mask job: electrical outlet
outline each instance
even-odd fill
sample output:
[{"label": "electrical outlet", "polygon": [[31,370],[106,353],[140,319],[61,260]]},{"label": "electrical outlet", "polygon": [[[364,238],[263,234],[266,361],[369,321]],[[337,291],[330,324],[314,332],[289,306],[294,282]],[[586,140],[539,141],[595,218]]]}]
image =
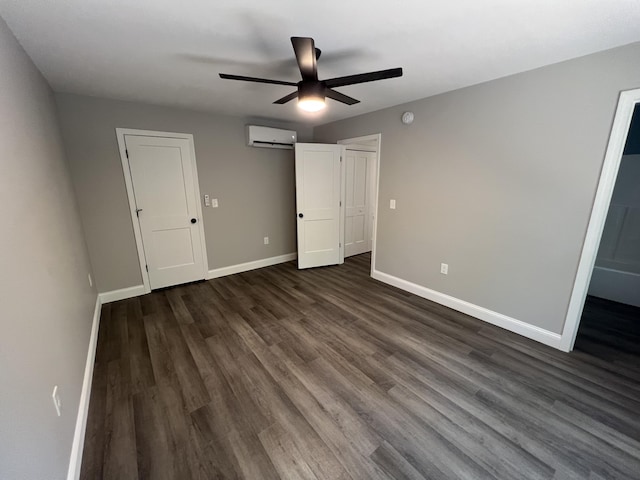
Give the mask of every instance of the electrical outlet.
[{"label": "electrical outlet", "polygon": [[391,199],[390,202],[390,209],[396,209],[396,201],[395,199]]},{"label": "electrical outlet", "polygon": [[59,386],[55,385],[53,390],[52,397],[55,409],[56,409],[57,415],[57,416],[61,416],[61,401],[58,392],[58,387]]},{"label": "electrical outlet", "polygon": [[88,278],[89,286],[92,287],[93,285],[93,283],[92,278],[90,273],[88,274]]},{"label": "electrical outlet", "polygon": [[264,238],[264,244],[267,245],[269,244],[269,238],[270,237],[266,236]]},{"label": "electrical outlet", "polygon": [[209,195],[207,194],[205,195],[204,196],[204,201],[205,207],[207,207],[211,206],[211,200]]},{"label": "electrical outlet", "polygon": [[444,263],[441,263],[441,266],[440,273],[446,275],[448,274],[448,264]]}]

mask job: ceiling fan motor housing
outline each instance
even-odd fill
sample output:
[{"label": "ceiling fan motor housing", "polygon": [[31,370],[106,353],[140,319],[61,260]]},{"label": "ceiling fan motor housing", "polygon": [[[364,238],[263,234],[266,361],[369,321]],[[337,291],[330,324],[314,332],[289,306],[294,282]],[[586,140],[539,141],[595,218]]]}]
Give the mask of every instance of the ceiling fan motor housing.
[{"label": "ceiling fan motor housing", "polygon": [[318,81],[301,81],[298,85],[298,99],[309,98],[318,98],[325,99],[325,91],[326,87],[322,82]]}]

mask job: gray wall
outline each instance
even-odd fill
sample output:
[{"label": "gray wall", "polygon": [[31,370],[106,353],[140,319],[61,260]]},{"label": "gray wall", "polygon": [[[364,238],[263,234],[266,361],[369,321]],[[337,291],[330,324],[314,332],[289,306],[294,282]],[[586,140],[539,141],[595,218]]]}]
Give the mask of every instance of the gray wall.
[{"label": "gray wall", "polygon": [[[118,127],[194,134],[194,138],[201,195],[208,194],[219,199],[219,208],[203,208],[204,222],[209,269],[217,268],[295,252],[295,184],[293,151],[246,147],[245,124],[268,124],[258,119],[248,119],[135,103],[64,94],[56,94],[64,138],[80,208],[80,212],[99,291],[105,292],[142,284],[124,180],[115,131]],[[298,130],[300,141],[311,139],[312,127],[272,123],[268,125]],[[270,236],[270,245],[263,245],[263,236]]]},{"label": "gray wall", "polygon": [[[0,167],[0,215],[3,225],[0,241],[0,289],[1,293],[0,350],[0,478],[9,480],[22,479],[65,479],[68,467],[96,297],[96,291],[89,287],[87,277],[90,267],[56,117],[53,93],[0,17]],[[57,418],[51,397],[54,384],[58,384],[62,403],[62,416]]]},{"label": "gray wall", "polygon": [[[378,270],[557,333],[562,330],[619,92],[640,86],[640,43],[623,47],[319,127],[314,130],[316,141],[328,142],[373,133],[382,133],[377,255]],[[415,112],[415,122],[408,127],[399,122],[402,112],[408,110]],[[440,262],[449,263],[449,275],[439,274]],[[387,208],[391,198],[397,200],[397,210]]]}]

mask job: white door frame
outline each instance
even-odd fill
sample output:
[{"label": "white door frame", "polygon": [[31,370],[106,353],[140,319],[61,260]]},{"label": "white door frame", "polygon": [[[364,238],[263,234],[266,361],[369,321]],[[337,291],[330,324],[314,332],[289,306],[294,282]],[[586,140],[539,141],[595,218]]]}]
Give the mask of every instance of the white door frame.
[{"label": "white door frame", "polygon": [[640,88],[621,92],[616,111],[592,210],[578,267],[561,338],[559,349],[568,352],[573,350],[597,254],[621,161],[635,105],[640,102]]},{"label": "white door frame", "polygon": [[194,142],[192,134],[118,128],[116,128],[116,133],[127,193],[130,210],[140,267],[140,271],[143,281],[145,293],[151,293],[149,274],[146,270],[146,264],[144,248],[140,226],[137,218],[134,192],[129,162],[127,155],[125,140],[125,135],[138,136],[171,138],[188,140],[190,151],[191,163],[193,171],[195,192],[197,200],[196,204],[197,210],[198,220],[201,226],[200,230],[200,240],[202,247],[204,277],[205,279],[208,269],[208,258],[206,248],[201,200],[198,177]]},{"label": "white door frame", "polygon": [[[370,275],[372,275],[375,269],[376,248],[377,226],[378,218],[379,176],[381,161],[381,133],[357,137],[340,140],[336,143],[343,145],[351,145],[366,142],[376,141],[376,149],[377,153],[376,157],[374,177],[375,189],[374,196],[371,200],[374,206],[373,237],[372,243],[371,266]],[[345,189],[343,186],[342,203],[342,223],[344,221],[345,198],[346,200]],[[346,184],[345,175],[346,171],[344,163],[342,161],[342,185]],[[344,249],[344,227],[342,230],[342,244]]]}]

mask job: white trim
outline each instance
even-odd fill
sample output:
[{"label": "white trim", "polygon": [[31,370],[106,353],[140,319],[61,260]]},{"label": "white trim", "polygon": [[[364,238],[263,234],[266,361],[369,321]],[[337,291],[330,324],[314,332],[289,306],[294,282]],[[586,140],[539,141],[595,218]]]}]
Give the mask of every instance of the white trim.
[{"label": "white trim", "polygon": [[368,147],[372,147],[372,145],[367,144],[367,142],[378,141],[377,147],[379,148],[379,141],[381,134],[379,133],[377,134],[372,134],[356,137],[339,140],[335,143],[342,144],[357,144],[361,145],[364,144]]},{"label": "white trim", "polygon": [[68,472],[67,480],[78,480],[80,477],[81,466],[88,414],[92,382],[95,360],[100,319],[101,308],[102,304],[99,296],[97,296],[93,318],[83,381],[77,416]]},{"label": "white trim", "polygon": [[201,197],[200,193],[194,141],[192,134],[130,129],[120,128],[116,128],[116,133],[119,149],[130,211],[131,219],[133,226],[142,279],[143,279],[144,293],[151,292],[149,275],[146,269],[146,263],[142,235],[136,213],[135,198],[129,163],[126,152],[125,136],[130,135],[182,139],[186,139],[189,144],[191,160],[193,172],[196,201],[197,214],[200,221],[200,239],[202,251],[202,279],[206,277],[208,262],[208,258],[205,239]]},{"label": "white trim", "polygon": [[270,266],[291,261],[297,259],[297,253],[291,253],[282,255],[258,260],[235,265],[209,270],[207,277],[207,279],[212,279],[243,272]]},{"label": "white trim", "polygon": [[377,152],[377,146],[371,145],[354,144],[350,143],[348,144],[347,145],[347,150],[353,151],[370,152]]},{"label": "white trim", "polygon": [[340,199],[339,222],[339,242],[340,246],[339,251],[339,260],[338,264],[344,264],[345,240],[345,227],[346,205],[346,147],[342,146],[340,154]]},{"label": "white trim", "polygon": [[592,273],[606,218],[617,176],[633,113],[636,103],[640,102],[640,89],[621,92],[616,111],[592,210],[577,271],[562,334],[560,349],[568,352],[573,349]]},{"label": "white trim", "polygon": [[380,174],[379,174],[381,167],[381,133],[345,139],[337,141],[338,144],[358,144],[364,142],[376,141],[377,143],[376,149],[377,153],[376,157],[375,176],[375,197],[372,199],[374,206],[373,233],[371,259],[371,265],[370,276],[374,276],[376,261],[376,248],[377,228],[379,213],[379,200]]},{"label": "white trim", "polygon": [[100,293],[99,296],[101,303],[104,304],[139,296],[149,293],[146,289],[144,285],[139,285],[135,286],[112,291],[104,292]]},{"label": "white trim", "polygon": [[461,312],[502,328],[555,348],[559,348],[561,339],[559,334],[537,327],[516,319],[439,292],[376,270],[372,274],[373,278],[380,281]]}]

